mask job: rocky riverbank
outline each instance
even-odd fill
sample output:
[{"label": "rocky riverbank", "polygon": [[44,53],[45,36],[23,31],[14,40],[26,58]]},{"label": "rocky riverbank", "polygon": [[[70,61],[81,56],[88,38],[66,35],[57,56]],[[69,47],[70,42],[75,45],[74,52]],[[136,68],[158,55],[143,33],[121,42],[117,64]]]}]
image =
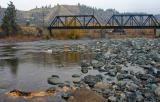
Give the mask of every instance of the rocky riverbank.
[{"label": "rocky riverbank", "polygon": [[[72,73],[73,80],[62,82],[61,75],[51,75],[47,80],[49,84],[53,85],[53,87],[59,87],[70,86],[79,87],[75,90],[70,90],[60,95],[61,99],[57,102],[63,102],[67,101],[72,102],[160,102],[160,39],[144,39],[134,39],[112,40],[107,40],[97,41],[84,45],[75,45],[70,47],[65,51],[75,51],[82,52],[89,51],[94,54],[93,58],[90,60],[82,60],[80,64],[81,68],[78,73]],[[60,49],[54,49],[50,52],[55,53]],[[90,72],[94,70],[97,71],[97,75]],[[45,100],[41,102],[48,102],[44,99]],[[53,101],[48,101],[49,102]]]}]

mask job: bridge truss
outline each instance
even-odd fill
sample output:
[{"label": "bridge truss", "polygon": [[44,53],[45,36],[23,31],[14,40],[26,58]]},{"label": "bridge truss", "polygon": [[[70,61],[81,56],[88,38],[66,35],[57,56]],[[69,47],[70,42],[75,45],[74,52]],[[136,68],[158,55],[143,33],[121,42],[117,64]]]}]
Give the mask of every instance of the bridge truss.
[{"label": "bridge truss", "polygon": [[104,23],[100,23],[97,18],[93,15],[70,15],[56,16],[51,23],[48,28],[50,31],[50,33],[52,29],[160,29],[160,24],[156,18],[153,15],[149,14],[116,14],[118,15],[114,15],[110,18]]}]

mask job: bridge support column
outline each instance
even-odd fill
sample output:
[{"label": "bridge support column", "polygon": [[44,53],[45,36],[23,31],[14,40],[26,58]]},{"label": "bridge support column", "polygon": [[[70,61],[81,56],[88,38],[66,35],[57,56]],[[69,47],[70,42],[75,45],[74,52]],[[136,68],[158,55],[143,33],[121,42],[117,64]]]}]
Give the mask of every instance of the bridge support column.
[{"label": "bridge support column", "polygon": [[49,33],[51,37],[52,35],[52,29],[49,29]]},{"label": "bridge support column", "polygon": [[157,30],[155,28],[154,30],[154,35],[156,38],[156,34]]}]

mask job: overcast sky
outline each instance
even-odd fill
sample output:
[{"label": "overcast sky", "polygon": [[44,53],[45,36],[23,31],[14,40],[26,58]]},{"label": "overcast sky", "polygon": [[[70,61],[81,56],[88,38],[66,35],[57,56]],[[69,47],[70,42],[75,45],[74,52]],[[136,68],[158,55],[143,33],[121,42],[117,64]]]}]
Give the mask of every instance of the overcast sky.
[{"label": "overcast sky", "polygon": [[7,7],[7,3],[10,1],[14,1],[13,2],[16,6],[17,9],[22,10],[27,10],[37,7],[35,6],[40,7],[44,5],[49,5],[51,4],[53,6],[57,4],[67,4],[71,5],[78,4],[78,3],[83,4],[94,7],[106,9],[111,8],[115,9],[121,12],[145,12],[149,13],[160,14],[160,0],[0,0],[0,6],[5,7]]}]

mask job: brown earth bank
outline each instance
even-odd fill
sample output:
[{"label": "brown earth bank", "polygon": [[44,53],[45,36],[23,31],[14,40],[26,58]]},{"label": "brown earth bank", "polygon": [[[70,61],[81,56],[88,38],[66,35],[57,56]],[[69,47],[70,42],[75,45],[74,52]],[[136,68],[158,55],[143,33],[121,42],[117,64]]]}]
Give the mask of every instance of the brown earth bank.
[{"label": "brown earth bank", "polygon": [[80,92],[78,93],[73,94],[73,96],[71,96],[68,100],[68,102],[106,102],[106,101],[103,97],[99,95],[95,92],[84,88],[80,89]]}]

